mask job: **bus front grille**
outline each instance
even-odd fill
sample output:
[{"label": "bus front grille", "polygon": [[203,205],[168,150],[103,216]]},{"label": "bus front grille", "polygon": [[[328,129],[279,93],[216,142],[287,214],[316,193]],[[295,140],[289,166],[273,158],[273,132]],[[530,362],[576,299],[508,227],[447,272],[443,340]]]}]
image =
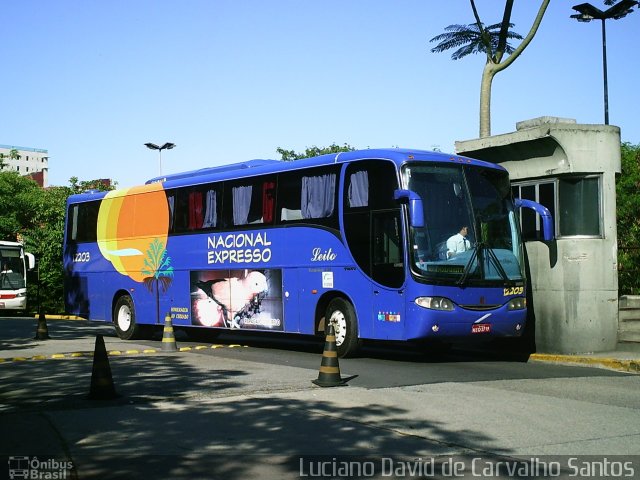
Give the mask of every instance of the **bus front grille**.
[{"label": "bus front grille", "polygon": [[502,305],[498,305],[476,304],[472,304],[470,305],[458,305],[462,308],[467,310],[480,311],[484,311],[493,310],[498,308]]}]

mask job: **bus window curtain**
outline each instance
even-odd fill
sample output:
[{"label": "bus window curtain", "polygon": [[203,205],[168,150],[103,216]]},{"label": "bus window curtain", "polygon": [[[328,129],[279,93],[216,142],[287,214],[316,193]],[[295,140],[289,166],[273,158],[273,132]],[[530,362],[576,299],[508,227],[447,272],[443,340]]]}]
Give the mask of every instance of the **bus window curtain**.
[{"label": "bus window curtain", "polygon": [[273,221],[275,206],[275,182],[263,182],[263,203],[262,207],[263,223],[272,223]]},{"label": "bus window curtain", "polygon": [[193,230],[201,228],[203,223],[202,198],[202,192],[193,191],[189,193],[189,229]]},{"label": "bus window curtain", "polygon": [[348,190],[348,197],[349,207],[367,207],[368,205],[369,190],[368,171],[358,171],[350,175],[350,182]]},{"label": "bus window curtain", "polygon": [[306,219],[330,217],[334,212],[336,174],[325,175],[302,178],[301,208],[302,212],[302,217]]},{"label": "bus window curtain", "polygon": [[173,194],[167,197],[167,198],[169,209],[169,226],[170,230],[173,230],[174,221],[175,201],[175,197]]},{"label": "bus window curtain", "polygon": [[208,190],[206,196],[206,205],[203,226],[203,228],[209,228],[217,226],[217,198],[215,190]]},{"label": "bus window curtain", "polygon": [[252,186],[247,186],[235,187],[232,189],[233,205],[233,219],[234,225],[244,225],[248,223],[248,217],[251,203],[252,191]]}]

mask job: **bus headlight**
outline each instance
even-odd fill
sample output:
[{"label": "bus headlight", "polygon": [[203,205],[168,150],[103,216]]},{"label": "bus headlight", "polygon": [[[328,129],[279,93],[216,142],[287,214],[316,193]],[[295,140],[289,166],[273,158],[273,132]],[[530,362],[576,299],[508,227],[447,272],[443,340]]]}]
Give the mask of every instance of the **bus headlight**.
[{"label": "bus headlight", "polygon": [[415,299],[415,303],[420,306],[424,308],[436,310],[451,311],[455,308],[452,301],[446,298],[442,297],[419,297]]},{"label": "bus headlight", "polygon": [[508,302],[507,307],[508,305],[508,310],[522,310],[526,308],[526,298],[522,297],[515,297],[517,298],[513,298]]}]

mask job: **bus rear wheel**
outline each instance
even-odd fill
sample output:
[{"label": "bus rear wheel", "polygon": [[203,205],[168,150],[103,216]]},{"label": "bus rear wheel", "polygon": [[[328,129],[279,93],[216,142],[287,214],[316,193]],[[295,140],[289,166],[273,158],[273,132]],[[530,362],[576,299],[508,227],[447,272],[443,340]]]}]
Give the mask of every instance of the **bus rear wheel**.
[{"label": "bus rear wheel", "polygon": [[354,308],[349,302],[341,298],[334,298],[328,305],[325,316],[325,334],[330,324],[334,326],[338,356],[342,358],[349,357],[356,353],[360,346],[360,341],[358,337],[358,333],[357,320]]},{"label": "bus rear wheel", "polygon": [[124,340],[130,340],[136,338],[139,334],[140,329],[135,319],[135,311],[132,299],[129,295],[124,295],[118,298],[113,311],[113,322],[115,326],[118,337]]}]

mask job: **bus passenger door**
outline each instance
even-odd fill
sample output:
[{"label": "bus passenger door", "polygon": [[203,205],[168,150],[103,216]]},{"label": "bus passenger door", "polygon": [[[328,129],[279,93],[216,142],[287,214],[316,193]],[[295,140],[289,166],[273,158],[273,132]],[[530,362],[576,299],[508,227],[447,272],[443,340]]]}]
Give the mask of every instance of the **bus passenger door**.
[{"label": "bus passenger door", "polygon": [[300,292],[299,269],[297,268],[282,269],[282,291],[283,319],[284,331],[295,333],[313,333],[313,323],[311,320],[310,325],[301,326],[301,317],[299,309],[299,296]]},{"label": "bus passenger door", "polygon": [[371,276],[375,283],[372,283],[372,302],[375,338],[385,340],[403,340],[405,315],[405,297],[404,290],[405,276],[401,218],[399,209],[381,211],[373,211],[371,217]]}]

